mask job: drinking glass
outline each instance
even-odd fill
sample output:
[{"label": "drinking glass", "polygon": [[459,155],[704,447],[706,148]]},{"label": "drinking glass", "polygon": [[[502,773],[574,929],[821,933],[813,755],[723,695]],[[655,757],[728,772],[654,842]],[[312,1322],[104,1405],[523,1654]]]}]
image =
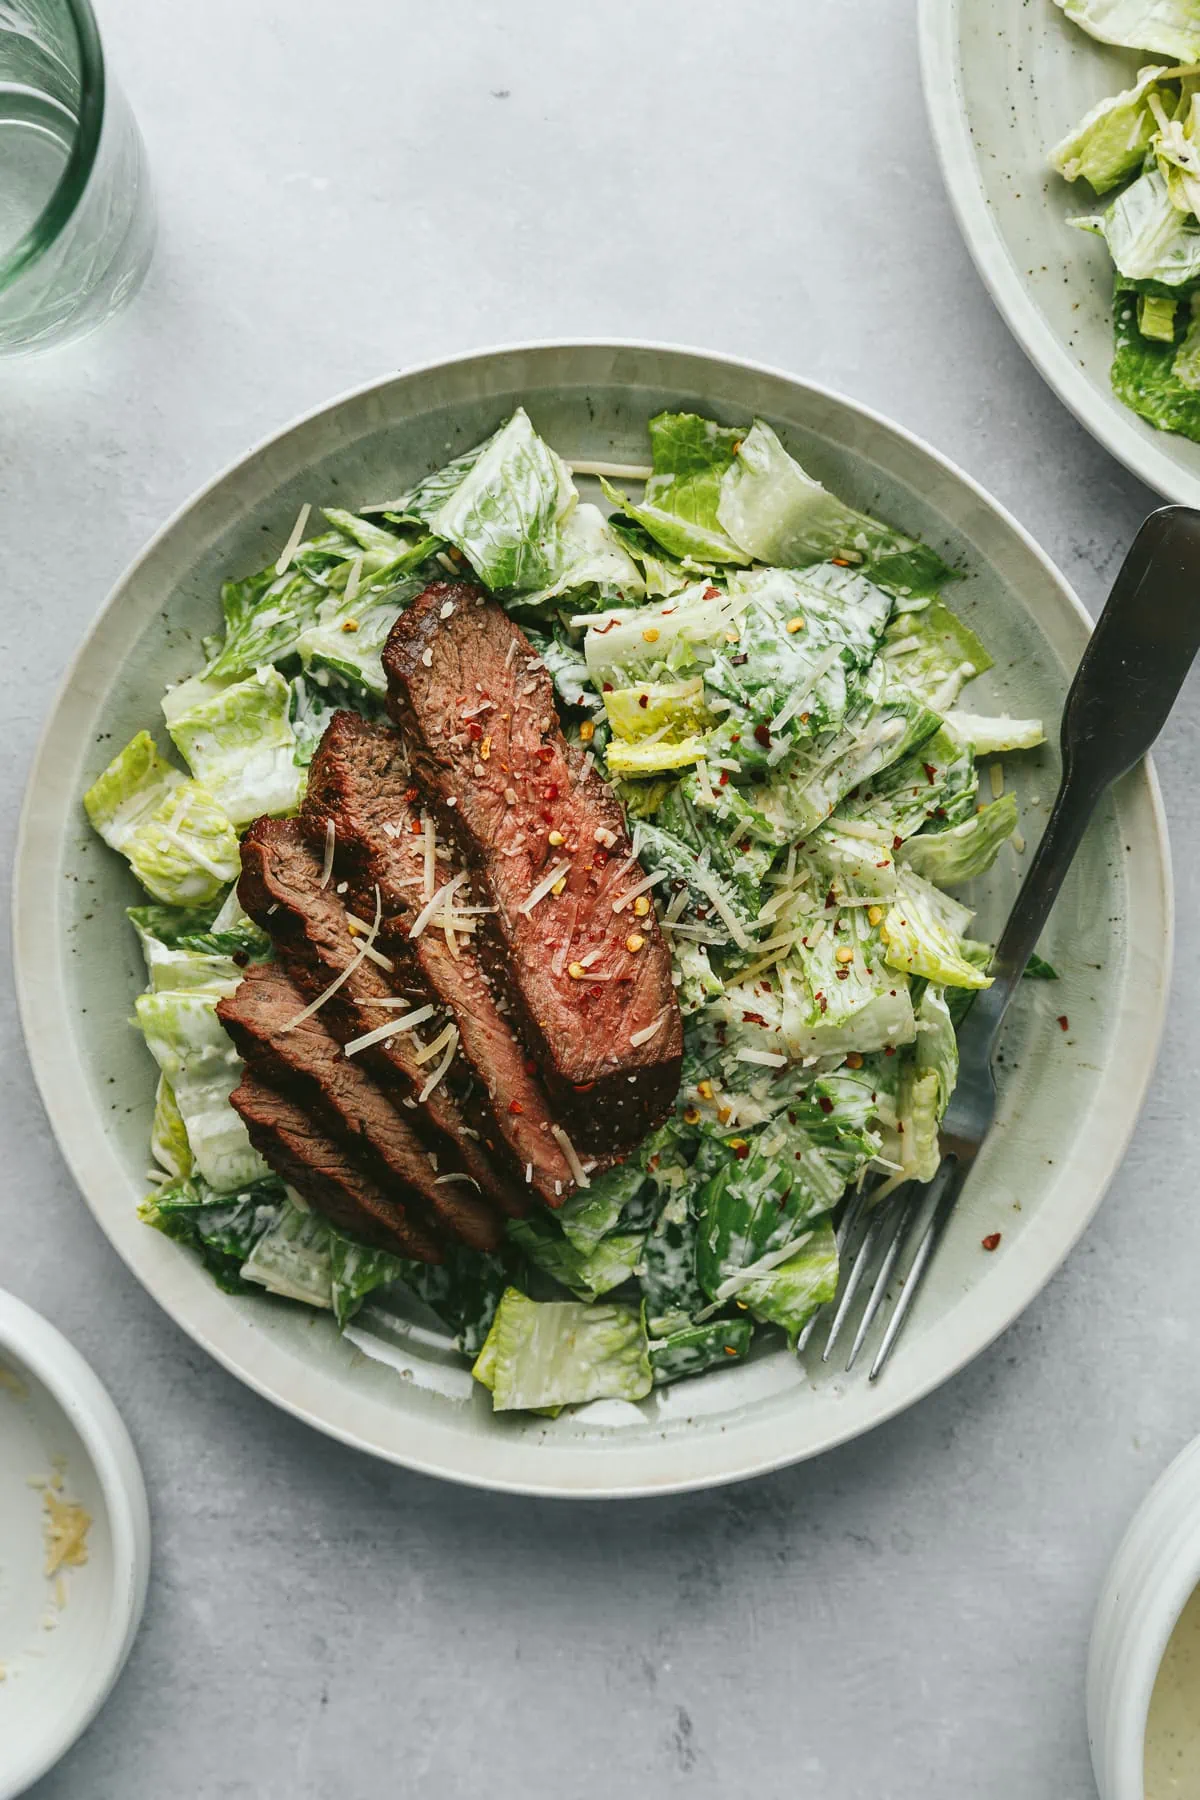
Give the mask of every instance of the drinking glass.
[{"label": "drinking glass", "polygon": [[123,97],[107,68],[89,0],[0,0],[0,356],[43,348],[93,329],[128,300],[143,279],[153,247],[154,221],[141,136]]}]

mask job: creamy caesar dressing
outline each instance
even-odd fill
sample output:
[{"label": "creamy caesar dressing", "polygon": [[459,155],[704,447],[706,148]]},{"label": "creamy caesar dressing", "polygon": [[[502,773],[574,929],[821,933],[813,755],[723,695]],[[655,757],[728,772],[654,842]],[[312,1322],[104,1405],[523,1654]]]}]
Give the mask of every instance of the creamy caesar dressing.
[{"label": "creamy caesar dressing", "polygon": [[1194,1800],[1200,1793],[1200,1587],[1187,1602],[1167,1646],[1152,1695],[1146,1729],[1144,1771],[1145,1800]]}]

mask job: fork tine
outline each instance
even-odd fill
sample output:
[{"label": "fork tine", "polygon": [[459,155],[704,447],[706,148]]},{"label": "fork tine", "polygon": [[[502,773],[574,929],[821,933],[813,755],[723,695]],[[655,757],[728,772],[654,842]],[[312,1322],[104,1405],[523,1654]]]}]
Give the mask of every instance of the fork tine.
[{"label": "fork tine", "polygon": [[[840,1255],[845,1251],[867,1211],[870,1192],[865,1187],[859,1189],[848,1204],[836,1234],[837,1247]],[[827,1312],[826,1305],[817,1308],[812,1317],[796,1339],[795,1354],[801,1357],[810,1341],[823,1314]]]},{"label": "fork tine", "polygon": [[945,1184],[937,1199],[920,1243],[909,1267],[878,1352],[869,1373],[869,1381],[875,1381],[886,1365],[941,1239],[969,1170],[962,1163],[947,1159],[938,1175],[944,1177]]},{"label": "fork tine", "polygon": [[910,1220],[907,1205],[902,1203],[890,1209],[893,1226],[893,1234],[882,1259],[873,1285],[862,1314],[846,1365],[846,1373],[852,1369],[885,1295],[890,1278],[909,1228]]},{"label": "fork tine", "polygon": [[892,1213],[892,1204],[882,1207],[869,1218],[847,1278],[845,1287],[839,1299],[821,1360],[828,1361],[859,1287],[871,1263],[877,1246],[881,1239],[883,1226]]}]

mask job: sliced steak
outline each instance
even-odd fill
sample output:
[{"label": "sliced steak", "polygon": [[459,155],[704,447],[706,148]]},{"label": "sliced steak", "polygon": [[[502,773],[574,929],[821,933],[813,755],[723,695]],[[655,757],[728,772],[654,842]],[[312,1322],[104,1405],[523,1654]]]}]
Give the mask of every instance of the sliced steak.
[{"label": "sliced steak", "polygon": [[272,1168],[333,1224],[376,1247],[424,1262],[441,1262],[442,1250],[427,1229],[412,1219],[403,1206],[358,1167],[351,1157],[314,1123],[300,1103],[247,1069],[230,1100],[245,1122],[251,1142]]},{"label": "sliced steak", "polygon": [[[576,1184],[553,1130],[551,1102],[511,1025],[507,999],[498,993],[471,936],[458,936],[453,951],[443,932],[430,922],[413,941],[409,935],[426,902],[426,840],[419,799],[400,734],[350,712],[339,712],[329,723],[310,768],[307,795],[301,817],[314,852],[325,849],[331,822],[338,874],[346,876],[361,912],[378,886],[383,909],[378,943],[400,966],[413,961],[429,990],[456,1016],[464,1054],[474,1071],[482,1109],[486,1111],[484,1143],[519,1166],[519,1177],[550,1207],[559,1206]],[[450,862],[437,862],[434,880],[439,887],[456,873]],[[464,888],[455,898],[465,906],[474,897]]]},{"label": "sliced steak", "polygon": [[318,1012],[290,1030],[288,1025],[304,1008],[305,1000],[279,963],[262,963],[249,968],[235,993],[217,1003],[219,1018],[248,1066],[276,1087],[294,1094],[322,1127],[361,1159],[386,1192],[446,1233],[477,1249],[493,1249],[503,1238],[503,1218],[476,1193],[473,1178],[449,1169],[437,1174],[430,1153],[408,1121],[355,1058],[348,1058]]},{"label": "sliced steak", "polygon": [[[682,1056],[682,1024],[671,979],[671,960],[652,907],[642,917],[621,900],[641,878],[618,802],[585,757],[569,751],[558,724],[550,677],[524,635],[501,608],[470,585],[438,582],[430,586],[396,621],[383,652],[391,712],[403,731],[416,778],[498,910],[488,921],[499,945],[526,1042],[578,1148],[615,1153],[630,1148],[667,1114],[677,1092]],[[555,869],[562,869],[562,888],[529,903]],[[469,726],[486,719],[487,750]]]},{"label": "sliced steak", "polygon": [[[237,892],[246,911],[271,935],[287,972],[308,1002],[318,998],[349,965],[355,946],[347,911],[333,889],[321,887],[321,869],[296,820],[257,819],[241,845],[242,872]],[[440,1058],[418,1062],[420,1046],[413,1032],[404,1032],[361,1051],[365,1066],[406,1110],[445,1170],[460,1168],[477,1180],[481,1194],[515,1217],[528,1210],[529,1198],[486,1154],[475,1128],[467,1123],[445,1079],[422,1102],[419,1098]],[[366,958],[320,1009],[320,1017],[342,1045],[386,1023],[389,1013],[377,1001],[404,996],[417,1008],[431,998],[407,970],[391,976]],[[444,1022],[434,1018],[423,1028],[430,1043]]]}]

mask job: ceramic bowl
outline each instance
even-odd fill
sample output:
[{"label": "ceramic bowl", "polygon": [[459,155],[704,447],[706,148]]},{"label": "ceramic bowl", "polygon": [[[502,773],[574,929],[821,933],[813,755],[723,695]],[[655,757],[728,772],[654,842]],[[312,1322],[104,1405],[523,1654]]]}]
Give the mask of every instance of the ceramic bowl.
[{"label": "ceramic bowl", "polygon": [[[127,1431],[108,1394],[77,1351],[46,1320],[12,1296],[0,1290],[0,1666],[0,1800],[21,1794],[63,1755],[95,1717],[123,1667],[141,1620],[149,1567],[150,1533],[145,1489],[138,1460]],[[45,1483],[90,1514],[85,1563],[50,1580],[44,1572]]]},{"label": "ceramic bowl", "polygon": [[[593,341],[485,351],[382,380],[333,402],[259,446],[202,492],[165,527],[114,590],[74,661],[47,725],[28,788],[16,869],[15,960],[22,1017],[34,1070],[63,1152],[100,1224],[138,1277],[193,1337],[250,1386],[334,1436],[413,1468],[484,1486],[579,1498],[676,1491],[737,1479],[815,1454],[875,1426],[945,1380],[1000,1333],[1050,1277],[1090,1219],[1126,1146],[1154,1060],[1168,984],[1171,926],[1169,860],[1158,792],[1149,766],[1126,778],[1101,810],[1058,905],[1043,949],[1063,975],[1058,983],[1027,983],[1007,1021],[1000,1116],[895,1359],[876,1385],[765,1348],[742,1365],[662,1390],[641,1405],[543,1419],[495,1414],[456,1353],[391,1312],[369,1308],[340,1339],[328,1319],[267,1298],[234,1299],[219,1291],[190,1255],[138,1221],[156,1072],[128,1017],[145,975],[121,910],[138,896],[125,864],[90,833],[79,796],[121,743],[157,719],[164,686],[199,666],[201,638],[217,624],[219,580],[257,568],[286,538],[301,502],[374,503],[488,434],[519,401],[569,460],[643,461],[648,418],[665,407],[698,409],[731,423],[767,417],[810,471],[851,502],[928,539],[964,571],[953,604],[990,644],[997,664],[972,692],[978,710],[1046,717],[1052,746],[1006,764],[1021,803],[1025,840],[1036,840],[1057,783],[1056,719],[1090,624],[1067,584],[1019,526],[968,476],[905,431],[856,404],[779,372],[696,351]],[[979,888],[977,934],[994,935],[1019,887],[1020,858],[1007,852]],[[989,1256],[980,1241],[999,1230],[1003,1242]]]}]

